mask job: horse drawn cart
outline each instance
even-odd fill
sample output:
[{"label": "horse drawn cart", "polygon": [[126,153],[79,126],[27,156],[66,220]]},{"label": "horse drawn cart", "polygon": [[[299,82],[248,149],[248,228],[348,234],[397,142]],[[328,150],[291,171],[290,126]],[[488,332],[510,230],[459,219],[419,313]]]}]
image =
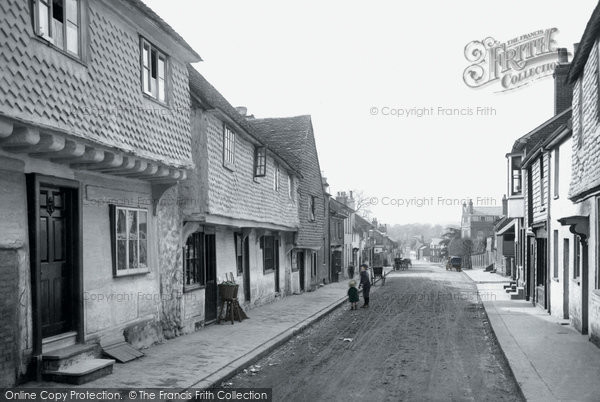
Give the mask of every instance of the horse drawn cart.
[{"label": "horse drawn cart", "polygon": [[377,267],[373,267],[373,272],[372,283],[373,285],[375,281],[378,277],[379,278],[382,280],[382,287],[385,283],[385,276],[384,272],[383,267],[379,266]]}]

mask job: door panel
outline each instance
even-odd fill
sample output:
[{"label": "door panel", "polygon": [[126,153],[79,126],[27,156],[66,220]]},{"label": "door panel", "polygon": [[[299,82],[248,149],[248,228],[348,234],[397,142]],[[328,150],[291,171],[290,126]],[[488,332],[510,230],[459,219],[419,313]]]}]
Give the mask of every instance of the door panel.
[{"label": "door panel", "polygon": [[71,307],[73,303],[73,267],[72,254],[74,245],[72,243],[73,235],[70,231],[72,226],[73,218],[70,203],[65,202],[68,195],[65,191],[58,188],[40,187],[40,203],[39,207],[40,221],[39,239],[40,245],[40,265],[41,271],[40,282],[42,309],[42,336],[47,337],[70,331],[73,327],[73,316]]},{"label": "door panel", "polygon": [[300,290],[302,291],[305,290],[305,259],[304,252],[297,252],[297,262],[299,273]]},{"label": "door panel", "polygon": [[205,321],[209,322],[217,319],[217,279],[215,238],[215,234],[206,234],[205,239],[206,276],[205,301]]},{"label": "door panel", "polygon": [[247,235],[243,241],[243,267],[244,293],[245,301],[250,302],[251,300],[251,290],[250,288],[251,284],[250,275],[249,252],[249,239]]}]

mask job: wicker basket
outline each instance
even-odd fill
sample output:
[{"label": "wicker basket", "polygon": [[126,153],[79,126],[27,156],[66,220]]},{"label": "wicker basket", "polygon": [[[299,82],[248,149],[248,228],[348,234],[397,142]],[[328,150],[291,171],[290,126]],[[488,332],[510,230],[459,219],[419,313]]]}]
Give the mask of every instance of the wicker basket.
[{"label": "wicker basket", "polygon": [[236,298],[237,298],[238,291],[239,285],[222,284],[218,284],[218,288],[221,300],[232,300]]}]

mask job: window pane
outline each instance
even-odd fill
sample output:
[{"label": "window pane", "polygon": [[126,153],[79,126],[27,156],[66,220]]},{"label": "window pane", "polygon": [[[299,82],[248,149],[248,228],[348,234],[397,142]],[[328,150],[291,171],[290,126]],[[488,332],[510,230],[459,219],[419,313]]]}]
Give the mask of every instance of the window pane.
[{"label": "window pane", "polygon": [[117,209],[117,226],[116,224],[117,238],[118,240],[122,240],[126,239],[127,235],[126,230],[127,230],[126,225],[126,211],[122,209]]},{"label": "window pane", "polygon": [[67,25],[67,50],[72,53],[78,55],[79,51],[78,38],[78,31],[77,26],[70,22],[68,22]]},{"label": "window pane", "polygon": [[66,0],[66,11],[67,21],[71,22],[75,25],[77,25],[78,21],[78,9],[77,5],[78,1],[76,0]]},{"label": "window pane", "polygon": [[54,0],[52,1],[53,5],[52,11],[53,13],[53,19],[54,19],[58,21],[63,22],[64,14],[64,7],[63,0]]},{"label": "window pane", "polygon": [[143,211],[138,212],[139,226],[139,267],[147,267],[147,212]]},{"label": "window pane", "polygon": [[127,269],[126,258],[126,240],[118,240],[117,243],[117,270],[122,270]]},{"label": "window pane", "polygon": [[149,48],[148,44],[144,44],[143,47],[143,52],[142,56],[143,62],[144,67],[148,67],[149,69]]},{"label": "window pane", "polygon": [[39,24],[38,31],[39,35],[45,36],[49,36],[49,23],[48,6],[41,1],[38,1],[38,18]]},{"label": "window pane", "polygon": [[157,78],[157,54],[156,50],[151,50],[151,61],[150,59],[151,74],[152,78]]},{"label": "window pane", "polygon": [[164,79],[165,77],[165,61],[163,57],[161,55],[158,59],[158,78],[160,78]]},{"label": "window pane", "polygon": [[129,268],[131,269],[138,268],[138,244],[137,240],[129,240]]},{"label": "window pane", "polygon": [[165,99],[164,80],[165,79],[158,79],[158,98],[160,101],[164,101]]},{"label": "window pane", "polygon": [[146,93],[150,93],[149,78],[149,71],[147,68],[143,68],[143,88]]},{"label": "window pane", "polygon": [[52,22],[52,36],[54,45],[62,49],[64,46],[63,23],[55,19],[53,19]]}]

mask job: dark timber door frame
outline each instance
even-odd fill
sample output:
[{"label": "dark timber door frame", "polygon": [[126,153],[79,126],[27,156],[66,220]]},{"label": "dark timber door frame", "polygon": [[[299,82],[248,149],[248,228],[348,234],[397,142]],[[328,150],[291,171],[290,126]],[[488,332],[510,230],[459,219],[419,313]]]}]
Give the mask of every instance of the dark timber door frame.
[{"label": "dark timber door frame", "polygon": [[298,251],[297,254],[297,264],[299,272],[299,282],[300,290],[303,291],[305,290],[305,252],[303,251]]},{"label": "dark timber door frame", "polygon": [[[58,189],[64,196],[64,210],[66,222],[65,229],[69,234],[64,238],[68,241],[65,249],[67,250],[66,262],[71,276],[70,287],[65,293],[66,301],[70,303],[70,320],[69,329],[77,332],[77,342],[84,342],[83,295],[82,226],[82,194],[80,182],[76,181],[31,173],[26,175],[27,190],[28,220],[31,275],[32,299],[33,353],[36,373],[40,376],[41,370],[42,341],[43,337],[42,273],[40,233],[41,235],[40,214],[41,192],[43,188]],[[52,206],[47,205],[48,213],[52,211]]]},{"label": "dark timber door frame", "polygon": [[218,292],[217,279],[216,250],[216,238],[214,233],[205,233],[204,255],[206,271],[205,273],[206,277],[205,292],[205,323],[211,323],[217,319]]},{"label": "dark timber door frame", "polygon": [[250,302],[251,300],[251,290],[250,288],[251,284],[250,273],[249,250],[249,236],[246,235],[242,241],[242,250],[243,250],[242,254],[243,274],[244,293],[245,301]]}]

